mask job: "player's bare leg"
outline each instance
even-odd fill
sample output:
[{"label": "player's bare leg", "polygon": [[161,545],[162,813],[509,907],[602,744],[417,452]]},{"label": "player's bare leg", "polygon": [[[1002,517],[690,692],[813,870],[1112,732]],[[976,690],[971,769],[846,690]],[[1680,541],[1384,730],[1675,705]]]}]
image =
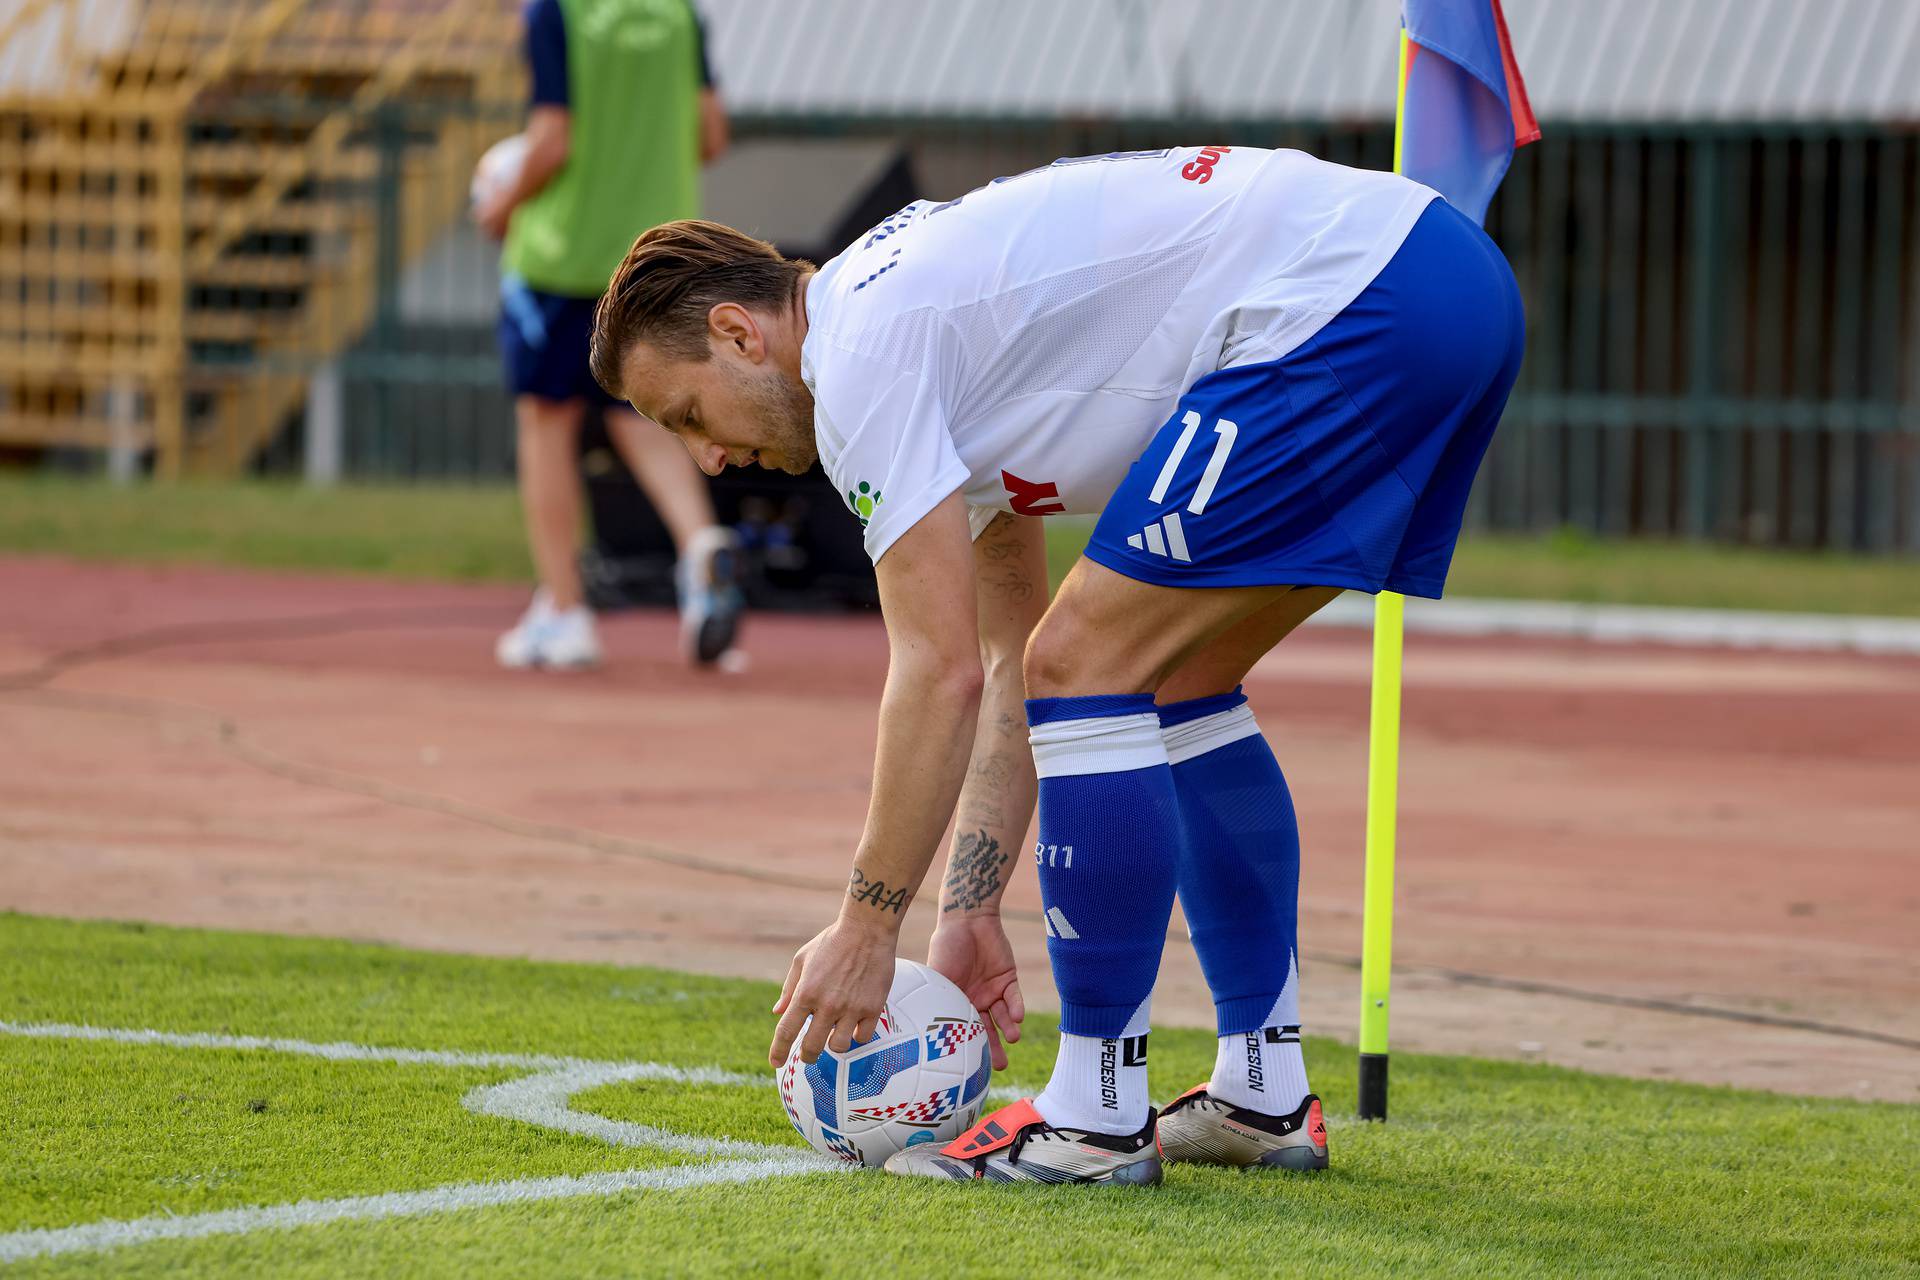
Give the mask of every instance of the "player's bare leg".
[{"label": "player's bare leg", "polygon": [[530,547],[538,579],[555,611],[564,612],[584,603],[578,566],[583,514],[583,492],[578,470],[578,436],[585,409],[583,401],[557,401],[526,395],[515,398],[518,484]]},{"label": "player's bare leg", "polygon": [[586,667],[599,663],[600,651],[591,614],[586,610],[578,565],[584,502],[577,461],[578,435],[586,405],[580,400],[559,401],[528,395],[515,397],[518,481],[530,549],[540,585],[534,600],[517,625],[499,639],[495,655],[504,666]]},{"label": "player's bare leg", "polygon": [[677,553],[676,587],[681,611],[683,651],[694,663],[712,663],[733,646],[744,605],[738,585],[738,544],[732,532],[718,524],[705,478],[682,443],[656,424],[629,409],[608,408],[605,419],[610,438],[669,531]]},{"label": "player's bare leg", "polygon": [[632,410],[613,406],[605,412],[605,424],[612,443],[667,528],[677,552],[683,555],[694,536],[717,522],[705,478],[684,446],[673,436]]},{"label": "player's bare leg", "polygon": [[1211,639],[1156,687],[1156,701],[1163,705],[1230,692],[1244,680],[1256,663],[1303,623],[1341,593],[1339,588],[1314,586],[1290,588],[1271,603]]},{"label": "player's bare leg", "polygon": [[1136,581],[1083,557],[1071,570],[1029,643],[1025,665],[1027,693],[1030,699],[1152,693],[1210,642],[1289,595],[1289,587],[1173,588]]}]

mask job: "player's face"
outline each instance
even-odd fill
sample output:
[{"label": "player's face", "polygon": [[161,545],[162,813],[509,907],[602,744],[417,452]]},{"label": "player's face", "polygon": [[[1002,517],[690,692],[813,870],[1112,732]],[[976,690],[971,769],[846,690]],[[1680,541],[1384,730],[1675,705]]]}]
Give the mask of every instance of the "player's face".
[{"label": "player's face", "polygon": [[726,466],[757,466],[799,475],[817,462],[812,394],[802,382],[783,373],[771,360],[751,360],[732,346],[716,343],[712,357],[703,363],[675,358],[645,347],[636,348],[626,365],[626,386],[633,391],[633,407],[682,439],[704,473],[717,476]]}]

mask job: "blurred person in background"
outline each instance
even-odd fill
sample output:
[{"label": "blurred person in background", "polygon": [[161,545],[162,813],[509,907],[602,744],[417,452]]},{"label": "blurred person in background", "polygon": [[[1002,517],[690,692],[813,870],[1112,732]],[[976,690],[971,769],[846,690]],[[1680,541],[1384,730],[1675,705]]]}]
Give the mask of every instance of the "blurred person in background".
[{"label": "blurred person in background", "polygon": [[598,664],[602,653],[579,570],[584,494],[578,459],[579,431],[588,413],[602,414],[609,437],[666,525],[676,549],[682,644],[690,661],[711,664],[733,644],[741,612],[733,535],[717,524],[706,480],[677,442],[600,389],[588,369],[588,344],[594,306],[638,230],[699,211],[698,169],[727,148],[728,126],[706,55],[703,29],[688,0],[530,0],[525,9],[525,51],[531,72],[530,109],[525,133],[490,155],[475,180],[475,221],[503,244],[500,342],[516,410],[519,485],[539,586],[525,614],[496,644],[497,659],[506,667],[580,668]]}]

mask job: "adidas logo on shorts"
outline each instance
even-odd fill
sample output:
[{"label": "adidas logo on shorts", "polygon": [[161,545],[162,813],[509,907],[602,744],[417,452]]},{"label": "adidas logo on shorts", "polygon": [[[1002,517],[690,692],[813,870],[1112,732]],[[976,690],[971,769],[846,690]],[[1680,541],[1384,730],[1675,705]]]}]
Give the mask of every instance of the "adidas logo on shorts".
[{"label": "adidas logo on shorts", "polygon": [[1178,512],[1172,512],[1159,521],[1147,525],[1143,531],[1129,536],[1126,543],[1134,549],[1143,549],[1156,556],[1167,557],[1183,562],[1191,561]]}]

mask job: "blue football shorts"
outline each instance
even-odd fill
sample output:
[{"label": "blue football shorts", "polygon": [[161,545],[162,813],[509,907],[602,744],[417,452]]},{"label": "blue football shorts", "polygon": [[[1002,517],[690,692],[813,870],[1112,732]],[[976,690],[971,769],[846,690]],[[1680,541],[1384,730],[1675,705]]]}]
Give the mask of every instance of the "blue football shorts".
[{"label": "blue football shorts", "polygon": [[555,401],[586,400],[590,406],[602,408],[620,404],[597,384],[590,371],[590,346],[593,315],[598,299],[547,293],[535,289],[517,277],[509,275],[502,279],[502,300],[498,336],[509,391],[516,396],[529,395]]},{"label": "blue football shorts", "polygon": [[1198,379],[1127,475],[1100,517],[1085,555],[1135,580],[1173,587],[1320,585],[1440,597],[1471,487],[1515,380],[1523,349],[1525,316],[1512,272],[1499,250],[1477,225],[1441,200],[1430,204],[1391,261],[1354,301],[1299,347],[1278,360],[1229,368]]}]

